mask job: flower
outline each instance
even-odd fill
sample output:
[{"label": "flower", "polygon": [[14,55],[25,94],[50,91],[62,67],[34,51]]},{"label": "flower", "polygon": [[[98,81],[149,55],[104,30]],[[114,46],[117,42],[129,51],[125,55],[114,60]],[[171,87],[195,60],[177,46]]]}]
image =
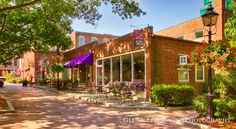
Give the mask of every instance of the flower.
[{"label": "flower", "polygon": [[134,81],[136,82],[132,82],[130,86],[131,88],[131,90],[135,90],[138,91],[136,90],[144,91],[145,89],[145,83],[140,81]]}]

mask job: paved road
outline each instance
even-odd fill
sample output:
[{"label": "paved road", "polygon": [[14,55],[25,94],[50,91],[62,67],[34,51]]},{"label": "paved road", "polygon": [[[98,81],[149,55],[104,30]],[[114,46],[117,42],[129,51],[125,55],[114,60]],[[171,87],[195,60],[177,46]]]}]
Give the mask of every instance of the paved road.
[{"label": "paved road", "polygon": [[0,93],[1,93],[10,98],[13,104],[17,111],[16,113],[0,114],[0,128],[13,129],[33,129],[54,128],[52,129],[70,128],[77,129],[75,128],[97,129],[115,128],[140,129],[145,128],[149,129],[154,128],[174,128],[172,129],[181,128],[186,128],[174,121],[168,120],[166,119],[177,119],[191,116],[196,115],[194,111],[180,111],[170,112],[156,111],[125,109],[107,108],[100,105],[90,104],[85,103],[80,101],[75,101],[69,100],[65,97],[56,93],[34,88],[30,87],[22,87],[19,85],[13,85],[7,84],[5,87],[0,89]]}]

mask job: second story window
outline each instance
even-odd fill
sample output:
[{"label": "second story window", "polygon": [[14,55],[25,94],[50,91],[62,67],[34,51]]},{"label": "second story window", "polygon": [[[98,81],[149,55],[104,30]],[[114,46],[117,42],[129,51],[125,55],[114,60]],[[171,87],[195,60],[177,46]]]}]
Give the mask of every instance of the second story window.
[{"label": "second story window", "polygon": [[187,55],[180,55],[179,58],[179,65],[186,65],[188,61],[187,59]]},{"label": "second story window", "polygon": [[109,39],[108,38],[104,38],[103,41],[103,42],[107,43],[105,42],[109,42]]},{"label": "second story window", "polygon": [[91,42],[93,42],[97,41],[97,38],[96,37],[92,37],[91,40]]},{"label": "second story window", "polygon": [[85,45],[85,37],[83,36],[79,36],[79,41],[78,39],[79,43],[78,41],[78,47]]},{"label": "second story window", "polygon": [[182,40],[184,40],[184,36],[178,36],[175,38]]},{"label": "second story window", "polygon": [[203,30],[199,30],[198,32],[197,30],[194,34],[194,37],[195,39],[200,38],[202,38],[204,33],[203,34]]}]

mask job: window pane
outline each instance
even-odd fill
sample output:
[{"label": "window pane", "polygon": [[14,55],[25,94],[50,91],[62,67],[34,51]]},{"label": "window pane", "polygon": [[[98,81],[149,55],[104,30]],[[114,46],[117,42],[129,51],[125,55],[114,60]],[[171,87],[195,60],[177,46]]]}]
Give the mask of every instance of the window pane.
[{"label": "window pane", "polygon": [[110,82],[110,57],[109,59],[105,59],[104,62],[104,83],[105,85]]},{"label": "window pane", "polygon": [[120,81],[120,56],[112,58],[112,62],[113,72],[113,81]]},{"label": "window pane", "polygon": [[197,80],[204,80],[203,73],[203,67],[201,66],[197,66]]},{"label": "window pane", "polygon": [[122,58],[122,64],[124,65],[122,65],[123,79],[121,80],[126,81],[131,81],[131,54],[126,54],[128,55],[123,55]]},{"label": "window pane", "polygon": [[134,81],[139,80],[143,82],[145,81],[144,76],[145,78],[144,74],[145,76],[145,64],[144,51],[141,52],[133,53],[134,63]]},{"label": "window pane", "polygon": [[184,39],[184,36],[179,36],[175,38],[182,40]]},{"label": "window pane", "polygon": [[97,83],[98,85],[102,85],[102,60],[99,60],[97,64]]},{"label": "window pane", "polygon": [[200,31],[195,32],[195,38],[199,38],[203,37],[203,31],[202,30]]},{"label": "window pane", "polygon": [[180,70],[179,69],[178,74],[179,81],[188,81],[188,76],[189,72],[186,70]]}]

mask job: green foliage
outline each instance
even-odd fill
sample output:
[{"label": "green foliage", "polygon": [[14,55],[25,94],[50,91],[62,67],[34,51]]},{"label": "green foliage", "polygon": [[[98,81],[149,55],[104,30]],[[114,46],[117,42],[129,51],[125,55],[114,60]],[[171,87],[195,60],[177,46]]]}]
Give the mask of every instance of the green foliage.
[{"label": "green foliage", "polygon": [[156,85],[152,86],[152,101],[157,104],[161,106],[182,106],[191,105],[193,100],[194,94],[194,89],[192,86],[184,85],[168,85],[163,84],[159,85]]},{"label": "green foliage", "polygon": [[227,118],[232,120],[236,120],[236,113],[235,115],[236,109],[236,68],[235,68],[231,70],[228,75],[222,76],[223,75],[218,75],[217,74],[215,83],[216,87],[216,90],[215,88],[214,93],[216,97],[216,98],[214,101],[214,102],[216,109],[215,116],[219,117],[220,118]]},{"label": "green foliage", "polygon": [[[98,8],[104,4],[106,5],[110,4],[112,7],[112,12],[119,15],[122,19],[131,18],[134,16],[139,16],[145,13],[138,7],[138,3],[134,2],[134,0],[5,0],[0,2],[0,60],[1,64],[8,64],[10,59],[17,59],[22,57],[23,53],[29,51],[33,51],[42,50],[46,52],[51,48],[56,47],[57,50],[64,50],[69,48],[72,44],[71,39],[66,35],[72,32],[71,24],[74,19],[82,19],[89,23],[94,25],[96,21],[100,19],[102,15],[99,13]],[[16,2],[16,5],[12,4]]]},{"label": "green foliage", "polygon": [[12,73],[8,73],[6,76],[6,82],[11,83],[20,83],[22,79],[18,77],[14,77],[16,76]]},{"label": "green foliage", "polygon": [[64,71],[64,67],[60,65],[53,64],[51,67],[52,72],[55,73],[60,73]]},{"label": "green foliage", "polygon": [[28,80],[24,79],[20,82],[22,83],[27,84],[30,82]]},{"label": "green foliage", "polygon": [[40,81],[39,79],[39,83],[42,87],[43,86],[47,85],[50,80],[46,79],[41,79]]},{"label": "green foliage", "polygon": [[226,39],[229,40],[229,41],[231,45],[231,47],[236,47],[236,25],[235,27],[236,23],[236,2],[234,1],[232,1],[231,4],[231,9],[233,13],[232,17],[229,18],[226,23],[224,27],[225,27],[224,31]]},{"label": "green foliage", "polygon": [[199,48],[195,49],[193,53],[192,52],[191,60],[195,63],[199,65],[211,66],[217,73],[221,73],[228,70],[233,68],[236,67],[236,53],[235,49],[231,48],[228,42],[229,41],[216,41],[209,44],[204,42],[200,44]]},{"label": "green foliage", "polygon": [[196,111],[201,115],[206,115],[207,113],[207,104],[206,97],[204,96],[198,96],[194,98],[193,102],[193,106],[195,110]]}]

